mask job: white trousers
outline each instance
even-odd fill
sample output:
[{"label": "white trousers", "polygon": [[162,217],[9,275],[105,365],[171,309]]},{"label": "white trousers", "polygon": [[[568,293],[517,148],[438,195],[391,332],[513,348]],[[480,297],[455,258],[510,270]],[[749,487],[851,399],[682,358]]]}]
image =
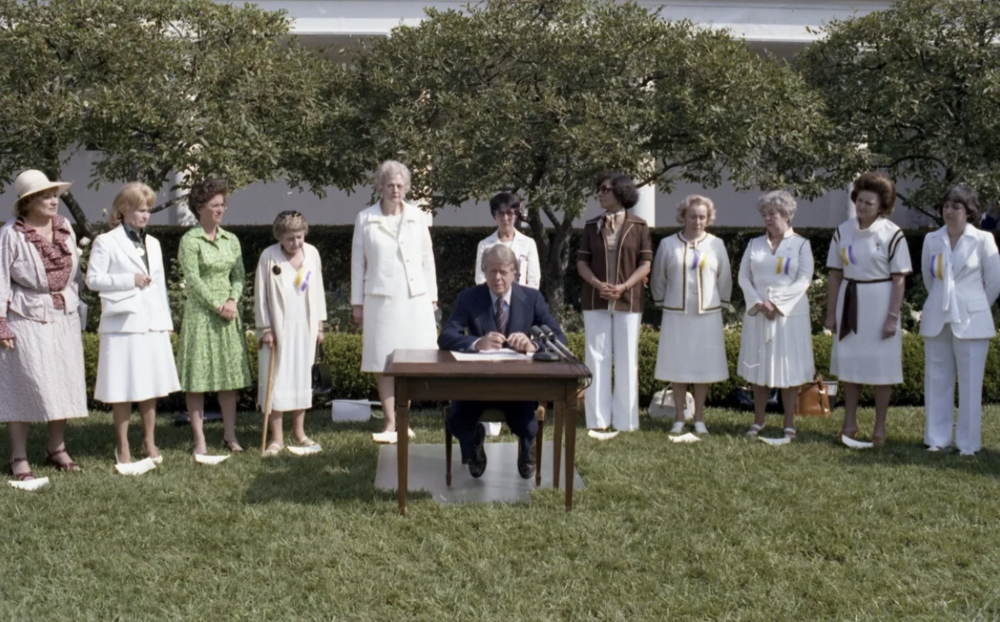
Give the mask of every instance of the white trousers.
[{"label": "white trousers", "polygon": [[925,362],[925,403],[926,423],[924,441],[928,446],[945,448],[951,446],[955,397],[956,370],[959,390],[959,405],[957,421],[955,428],[955,444],[961,453],[977,452],[981,446],[981,401],[985,366],[989,343],[989,339],[957,339],[953,335],[950,325],[946,325],[938,336],[924,338]]},{"label": "white trousers", "polygon": [[[633,431],[639,428],[638,409],[638,344],[641,321],[641,313],[596,310],[583,312],[586,342],[586,363],[593,375],[592,384],[585,390],[585,408],[587,427],[591,429],[605,429],[610,425],[621,431]],[[614,376],[614,389],[612,392],[612,361]]]}]

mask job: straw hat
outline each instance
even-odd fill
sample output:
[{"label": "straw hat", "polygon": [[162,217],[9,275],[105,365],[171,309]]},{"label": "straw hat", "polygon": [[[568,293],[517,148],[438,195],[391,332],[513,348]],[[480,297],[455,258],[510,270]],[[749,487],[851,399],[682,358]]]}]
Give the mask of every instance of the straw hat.
[{"label": "straw hat", "polygon": [[30,169],[22,172],[14,181],[13,189],[17,196],[14,207],[15,211],[20,200],[33,195],[50,190],[55,189],[60,196],[67,191],[72,184],[69,182],[54,182],[49,180],[45,173],[38,170]]}]

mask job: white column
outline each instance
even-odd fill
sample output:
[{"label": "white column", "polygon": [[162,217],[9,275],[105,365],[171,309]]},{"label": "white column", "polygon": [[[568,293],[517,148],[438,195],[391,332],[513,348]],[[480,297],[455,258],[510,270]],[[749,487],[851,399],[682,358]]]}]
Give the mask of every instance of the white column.
[{"label": "white column", "polygon": [[631,210],[632,214],[645,220],[649,227],[655,227],[656,189],[656,185],[651,183],[638,188],[639,197],[639,201]]}]

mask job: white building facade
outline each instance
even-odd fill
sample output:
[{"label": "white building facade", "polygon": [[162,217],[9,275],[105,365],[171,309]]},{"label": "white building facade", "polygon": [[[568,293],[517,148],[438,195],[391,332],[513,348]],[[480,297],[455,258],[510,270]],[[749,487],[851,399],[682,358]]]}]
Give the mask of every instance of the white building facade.
[{"label": "white building facade", "polygon": [[[662,17],[673,20],[687,19],[705,27],[728,28],[735,36],[745,38],[754,49],[767,50],[781,57],[791,58],[817,37],[811,30],[833,19],[842,19],[888,8],[890,1],[869,2],[798,0],[643,0],[638,3],[651,9],[661,8]],[[427,7],[461,10],[470,0],[428,2],[424,0],[266,0],[255,3],[267,10],[284,10],[292,21],[293,32],[307,45],[352,47],[359,38],[387,36],[395,26],[419,24]],[[293,209],[301,211],[312,224],[352,224],[357,213],[372,200],[372,189],[358,188],[351,194],[331,187],[323,199],[280,183],[255,184],[232,195],[226,219],[229,224],[269,224],[280,210]],[[754,205],[759,192],[738,192],[726,184],[716,189],[679,183],[670,194],[653,188],[644,190],[637,213],[658,226],[675,226],[675,207],[685,195],[695,193],[709,196],[717,206],[716,226],[760,226],[760,219]],[[96,189],[85,189],[92,161],[101,155],[95,152],[75,153],[63,172],[64,179],[79,182],[73,190],[93,221],[101,220],[119,186],[112,184]],[[833,191],[813,202],[801,202],[795,221],[796,226],[835,227],[853,212],[847,189]],[[434,217],[435,226],[489,226],[494,224],[486,204],[444,208]],[[153,224],[177,224],[178,212],[172,209],[153,216]],[[898,209],[892,218],[904,226],[916,224],[905,210]],[[599,213],[597,202],[593,201],[581,221]],[[9,186],[3,193],[11,197]],[[161,199],[170,197],[164,192]]]}]

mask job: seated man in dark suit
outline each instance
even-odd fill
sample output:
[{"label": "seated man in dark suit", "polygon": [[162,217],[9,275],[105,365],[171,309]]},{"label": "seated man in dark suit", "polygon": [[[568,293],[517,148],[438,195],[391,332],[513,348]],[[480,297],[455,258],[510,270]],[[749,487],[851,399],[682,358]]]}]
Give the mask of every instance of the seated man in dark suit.
[{"label": "seated man in dark suit", "polygon": [[[485,251],[481,261],[487,282],[460,292],[453,312],[438,338],[438,344],[441,349],[456,351],[489,351],[507,347],[523,353],[535,352],[536,346],[527,335],[532,326],[548,326],[562,343],[566,343],[565,335],[550,313],[539,291],[516,284],[517,258],[512,250],[503,244],[496,244]],[[503,410],[510,430],[518,437],[518,472],[523,479],[530,479],[536,470],[534,444],[538,429],[534,413],[538,403],[520,401],[489,402],[477,401],[454,401],[449,412],[448,425],[453,435],[458,438],[464,464],[468,464],[471,476],[480,478],[486,469],[485,430],[479,421],[484,410],[491,409]]]}]

